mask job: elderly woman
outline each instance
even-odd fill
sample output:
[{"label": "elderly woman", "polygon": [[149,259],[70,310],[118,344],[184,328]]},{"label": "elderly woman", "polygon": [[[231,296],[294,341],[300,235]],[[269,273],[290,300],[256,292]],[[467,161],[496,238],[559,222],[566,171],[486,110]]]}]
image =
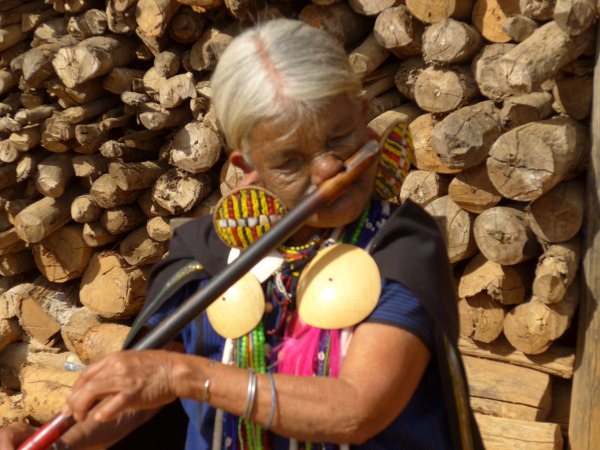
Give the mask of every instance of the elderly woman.
[{"label": "elderly woman", "polygon": [[[260,281],[266,304],[264,315],[255,328],[236,340],[218,335],[207,315],[196,318],[181,334],[186,353],[166,349],[117,353],[85,369],[62,411],[79,422],[62,437],[73,448],[98,448],[115,441],[178,397],[189,418],[186,449],[224,448],[339,448],[416,449],[477,448],[481,444],[466,401],[464,381],[454,345],[457,337],[457,314],[450,269],[443,241],[433,220],[411,201],[394,208],[374,194],[380,164],[375,160],[334,202],[322,208],[278,250],[279,260]],[[244,32],[231,43],[215,70],[212,83],[219,124],[232,150],[230,161],[245,172],[244,182],[258,185],[274,193],[290,209],[343,168],[345,161],[376,136],[365,124],[368,100],[360,96],[361,83],[352,70],[342,47],[325,32],[297,21],[278,19]],[[378,269],[377,288],[382,288],[368,314],[341,331],[306,325],[295,309],[296,286],[305,266],[320,250],[341,242],[368,249]],[[177,228],[168,257],[153,268],[144,315],[153,327],[227,265],[230,251],[218,238],[210,217]],[[25,430],[12,428],[12,442]],[[339,298],[342,307],[350,298]]]}]

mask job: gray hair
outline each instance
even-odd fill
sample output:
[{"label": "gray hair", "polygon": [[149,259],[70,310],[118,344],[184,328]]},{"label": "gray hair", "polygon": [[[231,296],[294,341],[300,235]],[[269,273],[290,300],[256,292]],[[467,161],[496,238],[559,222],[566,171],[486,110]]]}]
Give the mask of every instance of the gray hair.
[{"label": "gray hair", "polygon": [[212,76],[212,101],[216,108],[219,125],[231,148],[241,149],[247,159],[247,141],[253,128],[259,123],[266,120],[287,123],[294,121],[298,124],[317,115],[332,97],[344,93],[358,96],[361,89],[361,81],[353,71],[343,47],[327,32],[300,21],[285,19],[275,19],[245,31],[233,40],[221,57]]}]

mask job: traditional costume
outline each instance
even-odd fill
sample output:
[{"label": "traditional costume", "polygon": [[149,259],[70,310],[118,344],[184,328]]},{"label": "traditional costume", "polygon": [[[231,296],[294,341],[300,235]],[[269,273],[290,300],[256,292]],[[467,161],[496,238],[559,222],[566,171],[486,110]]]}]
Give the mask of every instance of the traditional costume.
[{"label": "traditional costume", "polygon": [[[339,230],[324,230],[304,247],[278,249],[283,262],[262,281],[266,302],[272,305],[253,331],[237,339],[226,339],[216,333],[205,313],[183,330],[182,338],[188,352],[220,361],[226,353],[224,362],[254,369],[257,373],[278,372],[300,375],[337,376],[351,330],[325,330],[308,325],[297,315],[295,300],[298,280],[304,268],[321,249],[338,242],[345,242],[368,250],[376,264],[381,278],[381,293],[374,309],[363,321],[400,327],[419,337],[433,355],[419,386],[407,406],[388,428],[362,445],[352,448],[371,449],[409,449],[481,448],[481,442],[470,411],[462,366],[456,348],[458,333],[458,317],[452,276],[445,245],[435,221],[411,200],[398,207],[381,200],[371,200],[358,220]],[[143,324],[156,325],[212,277],[227,266],[230,250],[219,238],[211,219],[207,217],[186,224],[176,229],[171,243],[168,257],[154,266],[150,276],[146,306],[139,316],[134,329]],[[217,411],[202,402],[181,400],[190,420],[186,449],[216,448],[230,449],[239,448],[337,448],[331,444],[290,442],[251,423]]]}]

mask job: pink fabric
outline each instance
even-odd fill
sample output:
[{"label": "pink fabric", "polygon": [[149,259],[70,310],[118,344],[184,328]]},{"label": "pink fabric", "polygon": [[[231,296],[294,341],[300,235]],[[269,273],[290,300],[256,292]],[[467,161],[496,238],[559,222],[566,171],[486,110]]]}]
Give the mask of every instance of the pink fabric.
[{"label": "pink fabric", "polygon": [[331,333],[331,344],[329,350],[329,361],[328,376],[335,377],[339,376],[340,356],[340,330],[324,330],[308,325],[294,311],[290,323],[287,325],[283,343],[273,350],[278,356],[277,373],[301,376],[315,376],[318,359],[319,345],[322,333]]}]

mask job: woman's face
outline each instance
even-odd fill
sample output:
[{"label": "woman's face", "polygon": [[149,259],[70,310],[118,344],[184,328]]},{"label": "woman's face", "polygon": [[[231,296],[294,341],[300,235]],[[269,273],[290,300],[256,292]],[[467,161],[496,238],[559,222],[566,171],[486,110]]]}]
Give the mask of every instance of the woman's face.
[{"label": "woman's face", "polygon": [[[291,209],[325,180],[335,175],[341,170],[344,161],[360,149],[370,139],[376,138],[365,124],[365,103],[346,94],[335,97],[318,119],[319,127],[311,126],[311,123],[304,123],[292,133],[285,125],[265,122],[258,126],[251,136],[249,154],[261,184],[273,192]],[[321,228],[342,226],[358,218],[373,190],[377,165],[376,161],[362,174],[331,204],[322,208],[309,220],[308,225]]]}]

